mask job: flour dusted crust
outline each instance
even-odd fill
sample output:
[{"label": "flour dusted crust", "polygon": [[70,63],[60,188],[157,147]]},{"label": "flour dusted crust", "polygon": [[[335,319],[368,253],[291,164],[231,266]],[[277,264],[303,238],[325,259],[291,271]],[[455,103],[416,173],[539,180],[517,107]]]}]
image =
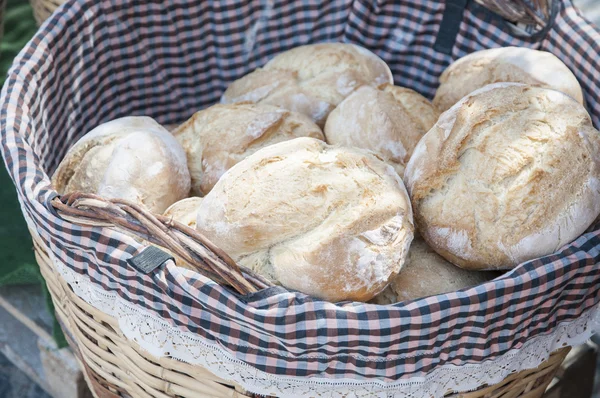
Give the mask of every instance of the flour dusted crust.
[{"label": "flour dusted crust", "polygon": [[304,115],[271,105],[247,103],[218,104],[196,113],[173,133],[185,150],[192,181],[193,194],[204,195],[208,193],[223,174],[231,167],[246,157],[263,147],[279,142],[299,137],[311,137],[324,139],[321,129]]},{"label": "flour dusted crust", "polygon": [[477,89],[489,84],[500,82],[512,82],[521,83],[554,89],[563,92],[583,104],[583,95],[582,90],[576,78],[566,65],[554,55],[548,52],[518,47],[505,47],[474,52],[459,59],[450,65],[439,78],[441,84],[436,93],[433,103],[441,112],[448,109],[464,96]]},{"label": "flour dusted crust", "polygon": [[403,175],[405,166],[413,152],[414,148],[423,135],[434,125],[437,120],[439,113],[426,98],[412,90],[391,85],[386,85],[378,89],[368,86],[362,86],[344,100],[332,111],[327,120],[324,131],[327,142],[331,144],[357,147],[373,151],[382,157],[392,165],[399,175]]},{"label": "flour dusted crust", "polygon": [[148,117],[125,117],[102,124],[85,135],[70,149],[51,179],[55,188],[61,194],[76,191],[94,193],[107,198],[121,198],[145,205],[150,211],[161,213],[171,204],[187,196],[190,190],[190,175],[186,164],[184,151],[172,135],[163,127]]},{"label": "flour dusted crust", "polygon": [[323,43],[297,47],[276,56],[263,67],[233,82],[221,97],[221,103],[233,103],[243,101],[259,102],[279,106],[305,114],[320,126],[324,126],[328,114],[345,98],[360,86],[365,85],[377,86],[387,83],[394,83],[391,71],[384,61],[368,50],[352,44],[338,43]]},{"label": "flour dusted crust", "polygon": [[426,240],[436,251],[455,264],[468,269],[509,269],[524,261],[552,253],[584,232],[600,212],[600,138],[583,106],[568,96],[557,91],[518,84],[500,83],[476,91],[442,114],[435,126],[419,142],[405,172],[405,181],[411,196],[417,227]]},{"label": "flour dusted crust", "polygon": [[384,305],[421,298],[428,296],[452,292],[481,284],[495,278],[499,273],[493,272],[464,270],[450,263],[436,253],[423,239],[415,237],[411,244],[405,264],[400,273],[391,280],[389,286],[372,300],[373,303]]},{"label": "flour dusted crust", "polygon": [[391,167],[371,154],[355,148],[334,147],[312,138],[298,138],[261,149],[230,169],[203,200],[198,210],[197,229],[241,264],[257,271],[288,288],[331,301],[351,300],[366,301],[385,288],[390,277],[400,271],[413,236],[413,226],[411,205],[402,181]]}]

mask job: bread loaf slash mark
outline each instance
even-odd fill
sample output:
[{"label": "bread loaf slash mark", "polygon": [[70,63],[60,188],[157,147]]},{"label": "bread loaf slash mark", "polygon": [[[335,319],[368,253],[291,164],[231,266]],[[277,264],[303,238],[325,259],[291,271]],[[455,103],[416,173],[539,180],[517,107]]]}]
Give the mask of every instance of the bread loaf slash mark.
[{"label": "bread loaf slash mark", "polygon": [[274,156],[274,157],[262,159],[258,164],[258,166],[262,167],[268,164],[273,163],[279,162],[285,159],[284,157],[280,156]]},{"label": "bread loaf slash mark", "polygon": [[389,220],[378,228],[373,230],[367,231],[359,235],[359,239],[366,243],[369,243],[378,246],[386,246],[400,238],[400,232],[405,229],[403,226],[404,216],[400,213]]},{"label": "bread loaf slash mark", "polygon": [[311,189],[311,192],[322,194],[326,193],[328,190],[328,186],[324,184],[320,184],[322,185],[315,186],[315,187]]},{"label": "bread loaf slash mark", "polygon": [[282,85],[283,81],[276,81],[271,84],[259,87],[244,94],[238,97],[232,98],[228,101],[224,99],[224,97],[221,98],[221,104],[234,103],[246,103],[244,102],[256,103],[267,97],[269,94]]},{"label": "bread loaf slash mark", "polygon": [[70,157],[68,162],[64,163],[61,163],[55,173],[53,180],[54,188],[61,194],[65,194],[71,180],[79,168],[71,165],[80,165],[87,154],[95,148],[107,144],[109,144],[116,139],[121,137],[115,136],[104,136],[99,140],[86,141],[80,148],[76,148],[76,152],[66,155]]},{"label": "bread loaf slash mark", "polygon": [[276,128],[280,126],[284,118],[290,112],[270,112],[258,114],[249,124],[248,123],[245,134],[253,138],[257,139],[265,135],[267,132],[272,131]]}]

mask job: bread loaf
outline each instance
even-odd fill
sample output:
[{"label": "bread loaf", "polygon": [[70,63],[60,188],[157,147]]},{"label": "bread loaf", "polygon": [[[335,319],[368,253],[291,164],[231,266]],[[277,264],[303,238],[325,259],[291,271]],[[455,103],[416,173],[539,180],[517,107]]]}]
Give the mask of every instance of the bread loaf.
[{"label": "bread loaf", "polygon": [[76,191],[94,193],[107,198],[117,198],[126,199],[144,205],[152,212],[161,213],[171,204],[187,196],[190,190],[190,175],[186,164],[184,150],[168,131],[149,117],[124,117],[100,125],[81,138],[68,152],[53,175],[52,180],[54,188],[61,194]]},{"label": "bread loaf", "polygon": [[241,103],[224,105],[218,104],[196,113],[186,122],[173,132],[185,150],[192,181],[193,194],[198,195],[206,195],[222,175],[231,167],[260,148],[282,141],[304,136],[324,139],[321,129],[304,115],[277,107],[263,104]]},{"label": "bread loaf", "polygon": [[331,301],[351,300],[366,301],[385,288],[390,277],[401,269],[413,235],[413,227],[411,206],[402,181],[391,167],[371,154],[355,148],[332,147],[319,140],[311,138],[299,138],[263,148],[231,168],[203,200],[198,210],[197,229],[241,264],[275,280],[285,287]]},{"label": "bread loaf", "polygon": [[422,239],[415,237],[410,247],[405,264],[400,273],[391,280],[389,286],[372,300],[373,303],[384,305],[421,298],[428,296],[452,292],[481,284],[497,277],[499,273],[480,271],[470,271],[462,269],[450,263],[440,256]]},{"label": "bread loaf", "polygon": [[581,104],[559,91],[511,83],[498,83],[475,91],[441,115],[437,123],[418,144],[405,172],[405,180],[412,199],[417,227],[427,242],[440,254],[453,263],[468,269],[510,269],[522,262],[552,253],[579,236],[593,221],[600,212],[600,134],[593,127],[589,116]]},{"label": "bread loaf", "polygon": [[474,52],[453,62],[443,73],[440,78],[440,85],[436,93],[433,103],[441,112],[448,109],[464,96],[477,89],[489,84],[499,82],[515,82],[555,89],[568,95],[583,104],[583,95],[582,90],[576,78],[566,65],[554,55],[548,52],[518,47],[505,47]]},{"label": "bread loaf", "polygon": [[287,109],[305,114],[320,126],[324,126],[328,114],[347,96],[360,86],[367,85],[377,86],[386,83],[394,83],[390,68],[378,56],[363,48],[352,44],[336,43],[323,43],[297,47],[276,56],[264,66],[234,82],[230,85],[221,98],[221,103],[233,103],[243,101],[249,101],[281,106]]},{"label": "bread loaf", "polygon": [[414,148],[423,135],[435,124],[439,115],[437,111],[426,98],[412,90],[391,85],[385,85],[381,90],[368,86],[362,86],[344,100],[332,111],[327,120],[324,131],[327,142],[331,144],[350,146],[372,150],[389,162],[401,177]]}]

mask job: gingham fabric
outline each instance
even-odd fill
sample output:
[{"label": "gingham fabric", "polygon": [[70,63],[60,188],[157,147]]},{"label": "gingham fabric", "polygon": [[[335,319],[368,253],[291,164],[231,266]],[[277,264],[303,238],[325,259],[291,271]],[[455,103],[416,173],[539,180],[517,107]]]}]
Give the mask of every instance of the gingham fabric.
[{"label": "gingham fabric", "polygon": [[475,50],[510,45],[543,49],[557,54],[581,81],[595,126],[600,126],[600,34],[565,0],[550,32],[540,41],[513,38],[502,20],[472,1],[467,4],[451,56],[432,50],[445,5],[444,1],[426,0],[378,1],[230,2],[173,0],[121,1],[86,0],[68,3],[49,19],[16,61],[2,91],[0,120],[3,156],[17,188],[24,212],[57,259],[104,289],[159,316],[172,325],[217,344],[238,359],[262,371],[277,375],[393,381],[421,376],[444,364],[460,365],[494,359],[534,337],[550,334],[560,323],[574,320],[600,302],[600,229],[595,228],[555,254],[522,265],[494,281],[469,289],[389,306],[348,303],[333,304],[276,288],[250,297],[241,297],[190,271],[171,273],[166,269],[146,275],[139,273],[125,262],[141,248],[133,239],[108,228],[78,226],[58,218],[45,204],[54,193],[48,178],[76,139],[100,123],[125,115],[149,115],[165,125],[181,122],[200,109],[216,102],[228,83],[268,61],[275,54],[301,44],[330,41],[352,42],[373,50],[390,65],[397,85],[409,87],[431,98],[436,90],[439,75],[450,62]]}]

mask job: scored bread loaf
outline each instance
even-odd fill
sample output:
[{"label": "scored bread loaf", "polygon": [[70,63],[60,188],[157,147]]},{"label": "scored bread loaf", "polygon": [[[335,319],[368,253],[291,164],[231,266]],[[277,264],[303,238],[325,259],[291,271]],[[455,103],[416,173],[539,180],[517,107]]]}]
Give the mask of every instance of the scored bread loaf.
[{"label": "scored bread loaf", "polygon": [[500,82],[515,82],[555,89],[569,95],[579,102],[583,104],[583,95],[582,90],[576,78],[566,65],[554,55],[548,52],[519,47],[505,47],[478,51],[459,59],[450,65],[442,74],[440,78],[440,84],[433,101],[434,105],[441,111],[445,111],[469,93],[488,84]]},{"label": "scored bread loaf", "polygon": [[413,226],[411,206],[402,181],[391,167],[373,155],[355,148],[334,147],[314,138],[298,138],[263,148],[229,169],[202,202],[198,210],[197,229],[240,264],[256,271],[290,289],[297,290],[318,298],[334,301],[351,300],[366,301],[385,288],[389,278],[400,270],[413,237]]},{"label": "scored bread loaf", "polygon": [[421,238],[416,237],[411,244],[405,264],[399,274],[391,279],[389,286],[372,300],[373,303],[384,305],[421,298],[423,297],[451,292],[478,285],[493,279],[498,276],[498,272],[474,271],[464,270],[452,264],[439,255]]},{"label": "scored bread loaf", "polygon": [[232,103],[246,101],[259,102],[279,106],[305,114],[320,126],[324,126],[328,114],[346,97],[361,85],[377,86],[386,83],[394,83],[391,71],[384,61],[370,51],[356,45],[343,43],[322,43],[297,47],[277,55],[263,67],[233,82],[222,95],[221,103]]},{"label": "scored bread loaf", "polygon": [[204,195],[209,192],[221,176],[231,167],[260,148],[282,141],[304,136],[324,139],[321,129],[304,115],[274,106],[263,104],[240,103],[236,104],[218,104],[197,112],[186,122],[174,131],[174,135],[184,148],[191,176],[193,193],[197,195]]},{"label": "scored bread loaf", "polygon": [[94,193],[107,198],[117,198],[126,199],[144,205],[152,212],[161,213],[171,204],[187,196],[190,190],[190,175],[186,164],[184,151],[172,135],[163,127],[149,117],[124,117],[99,125],[76,142],[59,165],[52,178],[53,187],[61,194],[76,191]]},{"label": "scored bread loaf", "polygon": [[416,145],[421,138],[436,122],[439,114],[428,100],[413,90],[390,85],[386,85],[378,89],[368,86],[362,86],[346,98],[332,111],[327,120],[324,131],[326,140],[329,144],[351,146],[371,150],[381,156],[393,166],[400,176],[404,174],[404,169]]},{"label": "scored bread loaf", "polygon": [[600,212],[600,134],[593,127],[589,116],[581,104],[561,92],[514,83],[497,83],[475,91],[441,115],[437,123],[419,142],[405,171],[405,182],[410,193],[418,230],[433,248],[451,262],[467,269],[510,269],[522,262],[553,253],[582,234]]}]

